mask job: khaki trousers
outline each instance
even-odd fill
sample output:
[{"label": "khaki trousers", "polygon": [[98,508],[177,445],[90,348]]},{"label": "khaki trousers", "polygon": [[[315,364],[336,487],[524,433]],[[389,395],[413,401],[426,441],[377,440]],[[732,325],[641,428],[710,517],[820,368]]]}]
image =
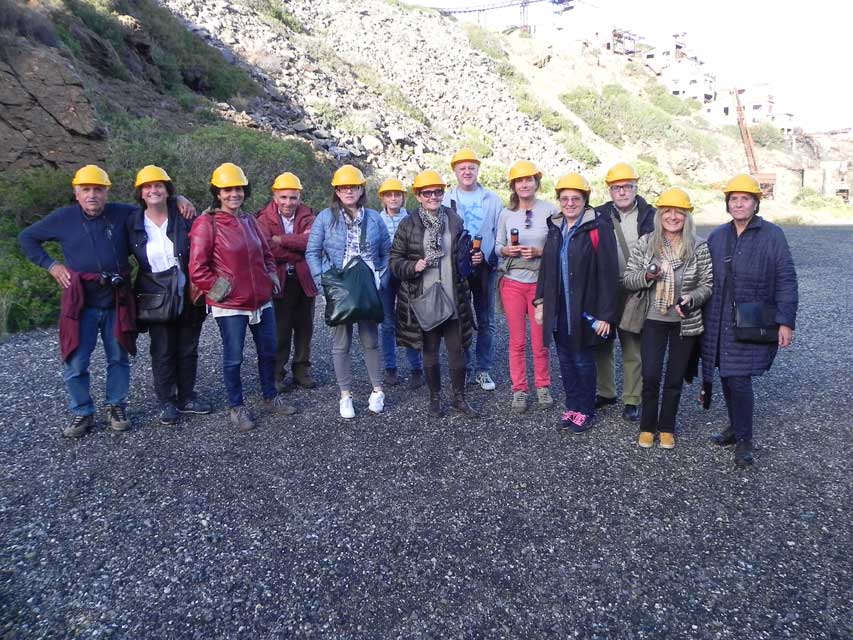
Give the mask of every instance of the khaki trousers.
[{"label": "khaki trousers", "polygon": [[[641,405],[642,383],[641,350],[641,335],[618,329],[618,336],[622,352],[623,368],[623,391],[622,395],[623,403],[637,406]],[[595,359],[597,371],[597,395],[607,398],[615,398],[617,394],[615,374],[615,339],[596,346],[595,351]]]}]

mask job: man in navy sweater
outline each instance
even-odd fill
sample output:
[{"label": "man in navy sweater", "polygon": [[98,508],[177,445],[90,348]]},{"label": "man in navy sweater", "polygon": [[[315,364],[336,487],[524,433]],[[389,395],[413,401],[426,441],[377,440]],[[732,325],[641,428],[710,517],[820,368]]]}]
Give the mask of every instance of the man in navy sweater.
[{"label": "man in navy sweater", "polygon": [[[126,221],[134,206],[107,202],[111,182],[106,171],[94,165],[87,165],[77,171],[72,181],[76,204],[60,208],[21,232],[18,239],[27,258],[50,272],[62,289],[62,308],[59,321],[64,380],[70,398],[69,407],[75,418],[62,434],[68,437],[81,437],[94,425],[95,406],[90,394],[89,363],[100,333],[107,361],[106,384],[106,401],[111,431],[126,431],[130,425],[125,411],[130,378],[129,354],[136,354],[128,257],[129,253]],[[59,241],[65,262],[54,260],[41,246],[47,241]],[[182,209],[193,206],[183,199]]]}]

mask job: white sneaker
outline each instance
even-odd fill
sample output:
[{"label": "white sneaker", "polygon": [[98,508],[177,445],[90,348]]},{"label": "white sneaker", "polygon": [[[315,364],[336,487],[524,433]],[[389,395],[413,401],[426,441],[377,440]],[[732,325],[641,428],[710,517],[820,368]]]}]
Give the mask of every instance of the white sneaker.
[{"label": "white sneaker", "polygon": [[355,417],[352,398],[351,396],[347,396],[340,400],[340,413],[341,417],[347,419],[351,419]]},{"label": "white sneaker", "polygon": [[496,385],[492,378],[490,377],[489,373],[485,371],[480,371],[482,372],[478,373],[475,379],[482,389],[490,391],[495,389]]},{"label": "white sneaker", "polygon": [[384,404],[385,396],[384,392],[380,391],[373,391],[369,397],[368,407],[371,412],[376,413],[382,413],[384,409]]}]

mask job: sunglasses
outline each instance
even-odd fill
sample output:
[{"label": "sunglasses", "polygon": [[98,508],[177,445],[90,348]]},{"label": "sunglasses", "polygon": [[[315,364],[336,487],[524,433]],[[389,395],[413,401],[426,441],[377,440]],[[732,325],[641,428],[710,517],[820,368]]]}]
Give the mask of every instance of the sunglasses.
[{"label": "sunglasses", "polygon": [[427,190],[425,189],[420,191],[418,194],[426,198],[441,198],[445,195],[445,191],[443,188]]},{"label": "sunglasses", "polygon": [[531,210],[526,210],[525,214],[525,218],[524,225],[525,229],[530,229],[532,225],[532,221],[533,211]]}]

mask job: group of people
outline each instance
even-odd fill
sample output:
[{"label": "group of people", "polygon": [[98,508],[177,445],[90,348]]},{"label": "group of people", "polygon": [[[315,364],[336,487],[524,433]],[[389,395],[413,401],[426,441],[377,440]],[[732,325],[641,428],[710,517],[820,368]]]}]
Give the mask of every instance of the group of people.
[{"label": "group of people", "polygon": [[[254,215],[243,210],[252,186],[241,168],[229,162],[216,167],[210,179],[211,206],[202,213],[178,193],[166,170],[149,164],[136,174],[136,206],[108,202],[109,175],[95,164],[80,168],[72,180],[76,205],[60,208],[20,233],[20,242],[28,258],[49,271],[61,287],[60,348],[73,419],[63,435],[79,438],[94,425],[95,405],[89,391],[89,361],[100,333],[107,360],[106,393],[110,430],[126,431],[129,364],[138,331],[149,332],[153,382],[163,424],[176,424],[182,413],[210,413],[213,406],[195,391],[199,335],[207,314],[216,319],[223,346],[222,369],[230,423],[240,430],[254,429],[255,419],[245,406],[241,372],[247,328],[255,343],[264,407],[286,416],[297,412],[284,395],[293,386],[315,388],[310,359],[316,296],[324,293],[324,274],[366,263],[375,280],[368,288],[382,311],[332,325],[332,357],[342,418],[355,418],[350,350],[356,325],[371,388],[366,409],[383,413],[386,389],[408,380],[408,389],[428,388],[428,414],[442,416],[440,346],[444,342],[452,391],[451,410],[471,418],[479,415],[466,398],[466,384],[494,391],[496,307],[506,316],[512,412],[553,405],[548,345],[555,342],[565,406],[558,419],[560,429],[582,434],[594,424],[596,412],[617,402],[614,342],[619,339],[622,355],[624,419],[639,423],[638,446],[672,449],[683,381],[697,376],[701,354],[704,398],[709,404],[714,370],[719,369],[730,425],[711,439],[720,446],[735,445],[735,464],[751,466],[754,404],[752,378],[769,370],[778,348],[792,344],[798,300],[796,273],[783,230],[758,216],[762,192],[753,176],[737,175],[724,187],[726,207],[732,221],[713,230],[706,242],[695,233],[690,196],[677,187],[662,192],[653,206],[637,194],[640,177],[632,165],[617,163],[605,177],[611,200],[592,208],[590,182],[575,172],[558,178],[553,200],[541,193],[542,173],[528,160],[517,161],[508,171],[509,205],[479,183],[480,160],[471,149],[459,149],[449,162],[457,183],[452,189],[434,169],[419,172],[410,186],[418,207],[409,213],[404,207],[407,190],[397,178],[384,181],[378,190],[382,211],[367,208],[366,178],[356,166],[344,165],[333,174],[330,206],[317,213],[303,202],[300,177],[286,171],[274,180],[270,202]],[[45,241],[59,241],[65,262],[52,258],[42,246]],[[398,369],[397,347],[403,347],[409,371]],[[533,394],[527,374],[528,345],[533,357]],[[130,256],[139,266],[131,283]]]}]

